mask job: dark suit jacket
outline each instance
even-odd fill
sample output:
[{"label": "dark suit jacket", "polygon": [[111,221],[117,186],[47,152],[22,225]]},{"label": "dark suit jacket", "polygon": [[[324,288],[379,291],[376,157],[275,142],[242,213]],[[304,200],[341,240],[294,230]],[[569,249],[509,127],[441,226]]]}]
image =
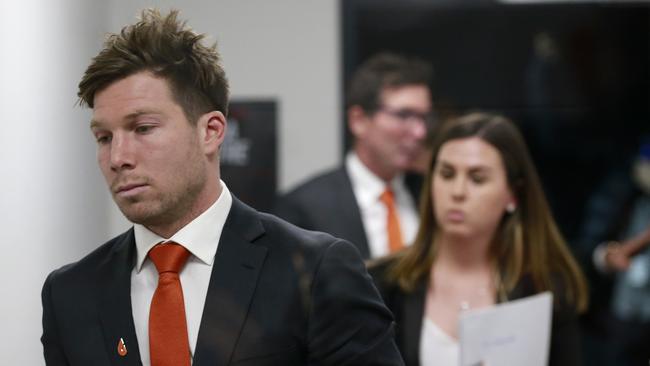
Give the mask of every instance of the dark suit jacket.
[{"label": "dark suit jacket", "polygon": [[[280,217],[296,225],[309,230],[316,230],[326,232],[334,236],[342,238],[356,245],[364,259],[368,259],[370,255],[369,247],[360,211],[355,198],[350,178],[344,165],[333,170],[326,172],[311,179],[279,198],[276,204],[274,213]],[[421,181],[419,175],[406,175],[405,183],[417,203]]]},{"label": "dark suit jacket", "polygon": [[[403,365],[393,339],[393,320],[367,273],[356,249],[349,243],[326,234],[305,231],[267,214],[259,213],[235,199],[222,233],[214,263],[196,346],[193,365]],[[140,357],[132,315],[130,297],[130,275],[135,262],[134,234],[132,229],[106,243],[79,261],[52,272],[47,278],[42,292],[43,310],[43,342],[45,359],[48,365],[141,365]],[[124,339],[128,353],[125,357],[118,356],[117,347],[120,338]]]},{"label": "dark suit jacket", "polygon": [[[391,262],[385,261],[371,265],[369,270],[386,304],[394,314],[396,323],[396,342],[407,366],[419,366],[419,345],[428,283],[424,281],[418,284],[414,291],[410,293],[406,293],[396,284],[387,280],[386,275]],[[558,303],[554,303],[552,322],[549,361],[549,366],[582,366],[580,337],[577,316],[573,308],[560,298]],[[525,277],[507,297],[512,300],[536,294],[532,281]]]}]

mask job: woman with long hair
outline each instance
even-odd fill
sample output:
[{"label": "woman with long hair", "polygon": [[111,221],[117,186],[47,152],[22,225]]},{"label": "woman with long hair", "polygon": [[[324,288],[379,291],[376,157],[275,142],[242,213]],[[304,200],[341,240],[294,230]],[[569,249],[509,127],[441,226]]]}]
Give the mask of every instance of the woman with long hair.
[{"label": "woman with long hair", "polygon": [[523,138],[512,122],[501,116],[482,113],[473,113],[451,120],[438,132],[433,145],[433,154],[421,198],[419,231],[413,245],[394,255],[371,264],[370,271],[387,305],[395,314],[397,342],[407,365],[459,365],[459,355],[457,330],[459,314],[463,310],[481,308],[550,290],[554,297],[549,365],[580,365],[579,333],[576,314],[587,307],[587,292],[585,279],[570,252],[552,216],[538,177]]}]

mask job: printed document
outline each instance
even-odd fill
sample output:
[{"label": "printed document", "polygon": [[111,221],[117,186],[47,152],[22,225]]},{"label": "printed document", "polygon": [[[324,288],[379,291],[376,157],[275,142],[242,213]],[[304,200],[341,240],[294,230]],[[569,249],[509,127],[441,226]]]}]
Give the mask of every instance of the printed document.
[{"label": "printed document", "polygon": [[548,362],[553,297],[550,291],[496,305],[487,309],[468,310],[462,313],[459,320],[460,361],[462,366],[546,366]]}]

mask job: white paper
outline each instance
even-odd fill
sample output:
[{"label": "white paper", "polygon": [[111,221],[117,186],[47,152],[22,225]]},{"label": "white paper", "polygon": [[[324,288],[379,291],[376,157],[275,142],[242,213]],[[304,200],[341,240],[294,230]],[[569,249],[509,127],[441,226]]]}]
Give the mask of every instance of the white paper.
[{"label": "white paper", "polygon": [[546,366],[548,362],[552,309],[552,295],[549,291],[536,295],[496,305],[489,308],[464,311],[459,318],[460,366],[519,366],[523,365],[532,366]]}]

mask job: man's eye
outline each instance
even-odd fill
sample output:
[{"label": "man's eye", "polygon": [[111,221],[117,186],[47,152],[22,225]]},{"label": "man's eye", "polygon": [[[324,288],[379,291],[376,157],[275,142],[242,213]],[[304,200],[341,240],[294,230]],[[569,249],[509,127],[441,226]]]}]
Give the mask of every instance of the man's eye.
[{"label": "man's eye", "polygon": [[142,125],[137,127],[136,127],[135,131],[138,133],[145,133],[150,132],[153,128],[153,126],[149,125]]},{"label": "man's eye", "polygon": [[398,110],[395,114],[399,119],[404,120],[414,120],[414,119],[422,121],[429,121],[431,117],[431,113],[420,113],[420,112],[408,109],[404,109],[402,110]]},{"label": "man's eye", "polygon": [[98,144],[102,145],[105,144],[110,143],[111,139],[110,136],[104,135],[99,135],[101,136],[96,136],[96,140]]},{"label": "man's eye", "polygon": [[410,111],[406,110],[399,110],[395,112],[395,115],[400,119],[404,120],[409,119],[412,115],[412,113]]}]

